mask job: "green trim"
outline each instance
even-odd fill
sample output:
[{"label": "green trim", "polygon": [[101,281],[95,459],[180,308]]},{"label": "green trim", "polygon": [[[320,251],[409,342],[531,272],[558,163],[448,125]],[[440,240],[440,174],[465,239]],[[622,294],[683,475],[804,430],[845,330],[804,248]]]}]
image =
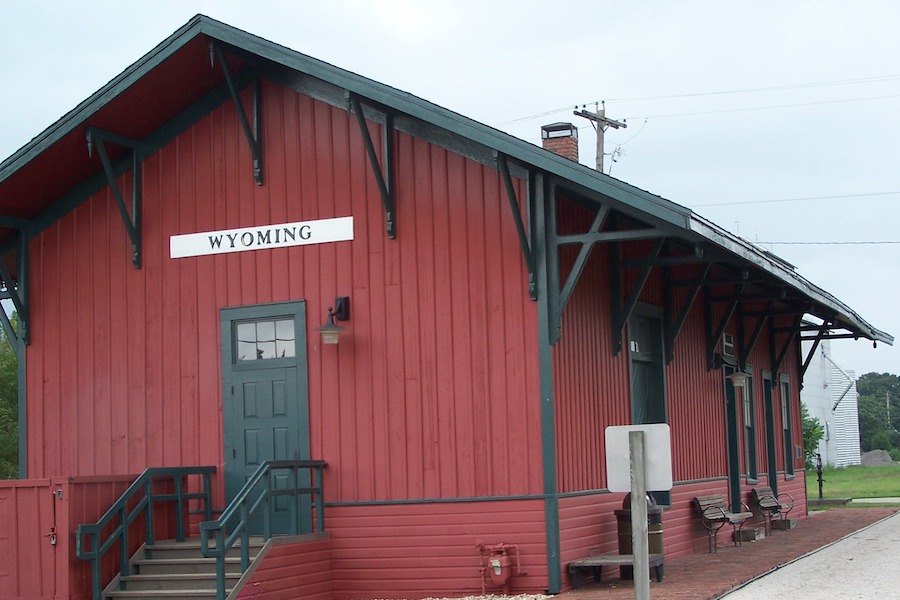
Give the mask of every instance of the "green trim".
[{"label": "green trim", "polygon": [[367,501],[350,501],[328,502],[324,503],[326,507],[382,506],[409,505],[440,504],[456,504],[479,503],[505,501],[523,501],[546,500],[546,496],[542,494],[533,494],[529,495],[495,496],[487,496],[456,498],[432,498]]},{"label": "green trim", "polygon": [[17,359],[18,405],[18,479],[27,479],[28,475],[27,461],[28,453],[27,422],[26,368],[26,354],[25,343],[21,338],[15,342],[19,347]]},{"label": "green trim", "polygon": [[735,388],[727,377],[735,370],[727,365],[724,369],[725,380],[724,387],[726,436],[728,476],[729,502],[732,512],[740,512],[741,493],[740,450],[738,442],[740,434],[738,426],[738,415]]},{"label": "green trim", "polygon": [[[795,434],[793,418],[793,414],[794,408],[791,401],[791,380],[789,374],[782,374],[779,379],[779,397],[781,401],[786,407],[788,428],[784,429],[784,423],[782,423],[782,434],[787,433],[787,437],[782,440],[782,450],[785,460],[785,475],[794,475],[796,471],[794,467],[794,442]],[[787,388],[787,398],[784,398],[785,392],[785,385]],[[784,415],[784,410],[782,407],[782,418]],[[797,408],[799,411],[799,404]]]},{"label": "green trim", "polygon": [[[558,494],[560,499],[596,495],[612,494],[607,488],[598,488],[600,489],[584,490],[576,492],[566,492]],[[720,476],[718,477],[702,478],[673,482],[673,487],[718,481],[726,481],[728,477]]]},{"label": "green trim", "polygon": [[774,385],[771,372],[763,370],[762,375],[764,400],[763,404],[764,408],[764,421],[766,440],[767,468],[767,478],[773,493],[777,495],[777,459],[775,438],[774,415]]},{"label": "green trim", "polygon": [[[746,403],[749,409],[750,431],[749,443],[745,442],[745,446],[750,446],[744,448],[745,456],[747,460],[745,477],[749,483],[751,480],[756,483],[759,475],[758,464],[758,450],[756,442],[757,434],[757,420],[755,400],[754,377],[754,372],[753,367],[745,364],[744,371],[748,374],[747,385],[748,387],[742,391],[742,404]],[[747,428],[747,424],[743,422],[742,430],[742,434]],[[743,421],[743,405],[740,412]]]},{"label": "green trim", "polygon": [[557,246],[555,222],[555,191],[553,186],[549,186],[544,173],[536,173],[529,183],[529,198],[532,203],[534,219],[536,271],[538,314],[538,352],[539,372],[542,470],[545,507],[546,557],[548,572],[548,593],[553,594],[559,593],[562,587],[561,570],[559,516],[559,500],[557,482],[553,362],[553,344],[559,336],[558,325],[558,312],[552,300],[559,297],[559,279],[554,266],[558,263],[555,250]]}]

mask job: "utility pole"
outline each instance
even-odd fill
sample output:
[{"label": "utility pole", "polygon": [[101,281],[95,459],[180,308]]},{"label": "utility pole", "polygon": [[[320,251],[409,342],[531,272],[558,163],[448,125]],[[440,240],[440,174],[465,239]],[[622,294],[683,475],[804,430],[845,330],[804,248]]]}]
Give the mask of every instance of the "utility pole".
[{"label": "utility pole", "polygon": [[605,102],[598,106],[595,102],[595,112],[587,111],[583,105],[582,110],[575,110],[574,115],[589,119],[597,132],[596,157],[596,170],[604,173],[603,160],[604,153],[603,148],[603,140],[605,131],[610,127],[616,129],[628,127],[626,123],[607,118],[605,115]]}]

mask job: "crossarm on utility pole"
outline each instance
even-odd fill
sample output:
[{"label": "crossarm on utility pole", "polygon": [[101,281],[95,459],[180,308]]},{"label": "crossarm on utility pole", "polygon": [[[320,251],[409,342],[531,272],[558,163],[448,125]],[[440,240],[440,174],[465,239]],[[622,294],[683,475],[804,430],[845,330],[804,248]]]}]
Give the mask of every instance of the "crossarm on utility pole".
[{"label": "crossarm on utility pole", "polygon": [[574,111],[575,115],[591,120],[594,125],[597,134],[596,155],[596,170],[601,173],[604,172],[603,159],[604,154],[603,147],[605,130],[611,127],[615,129],[624,128],[628,128],[626,123],[607,118],[605,115],[605,102],[593,112],[584,109]]}]

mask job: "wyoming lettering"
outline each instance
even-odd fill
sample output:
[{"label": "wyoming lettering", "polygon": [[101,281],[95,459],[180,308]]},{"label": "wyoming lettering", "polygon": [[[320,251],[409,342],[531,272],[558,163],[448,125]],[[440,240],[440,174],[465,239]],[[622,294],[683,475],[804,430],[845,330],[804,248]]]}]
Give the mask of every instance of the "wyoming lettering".
[{"label": "wyoming lettering", "polygon": [[338,218],[270,225],[246,228],[175,235],[170,237],[170,258],[180,258],[255,250],[353,240],[353,216]]}]

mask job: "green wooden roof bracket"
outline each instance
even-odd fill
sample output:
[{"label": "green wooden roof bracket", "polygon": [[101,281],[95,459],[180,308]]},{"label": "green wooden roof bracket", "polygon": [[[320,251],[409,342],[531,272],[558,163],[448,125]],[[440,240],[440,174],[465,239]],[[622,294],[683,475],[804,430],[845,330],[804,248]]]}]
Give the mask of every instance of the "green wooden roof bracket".
[{"label": "green wooden roof bracket", "polygon": [[[625,267],[624,262],[621,258],[621,250],[618,243],[611,245],[609,271],[610,281],[611,325],[612,345],[613,355],[617,356],[624,349],[624,329],[638,301],[640,294],[665,243],[665,238],[661,237],[656,239],[647,255],[637,265],[641,267],[641,271],[625,301],[622,300],[622,277]],[[643,232],[643,237],[652,237],[659,232],[655,228],[649,231],[639,230],[632,232],[613,232],[616,233],[634,233]]]},{"label": "green wooden roof bracket", "polygon": [[[719,323],[709,334],[707,340],[707,371],[712,370],[715,366],[715,349],[723,335],[726,327],[741,300],[742,294],[747,284],[743,283],[737,286],[736,294],[730,298],[728,307],[725,310]],[[711,298],[707,303],[707,312],[711,315]]]},{"label": "green wooden roof bracket", "polygon": [[[383,109],[384,123],[382,131],[382,161],[380,165],[369,129],[367,125],[360,98],[357,94],[347,92],[351,110],[355,113],[371,168],[380,192],[385,213],[386,231],[389,239],[396,239],[395,206],[393,191],[394,187],[393,168],[394,147],[393,140],[394,136],[393,115],[389,110]],[[367,106],[372,106],[368,102]]]},{"label": "green wooden roof bracket", "polygon": [[690,283],[690,289],[687,297],[683,303],[677,316],[672,318],[671,313],[674,306],[674,295],[671,290],[675,283],[668,285],[670,301],[667,305],[666,313],[671,316],[667,320],[665,335],[666,364],[670,364],[674,359],[674,353],[675,343],[689,313],[706,281],[712,266],[711,261],[703,264],[697,278]]},{"label": "green wooden roof bracket", "polygon": [[620,339],[624,331],[625,324],[627,323],[637,304],[641,293],[648,280],[654,265],[654,260],[659,257],[665,243],[665,238],[658,238],[654,242],[651,248],[641,266],[641,271],[636,280],[623,307],[622,316],[623,321],[619,330]]},{"label": "green wooden roof bracket", "polygon": [[812,344],[805,358],[801,367],[801,380],[806,372],[818,347],[822,340],[828,337],[828,329],[833,326],[833,319],[825,319],[822,324],[818,328],[818,332],[816,336],[811,338],[806,338],[806,341],[812,341]]},{"label": "green wooden roof bracket", "polygon": [[17,251],[17,267],[18,281],[13,278],[4,261],[0,259],[0,283],[3,289],[2,297],[11,300],[18,316],[18,332],[14,329],[4,310],[0,310],[0,321],[21,365],[23,364],[23,346],[29,344],[29,315],[27,291],[28,247],[29,238],[24,229],[20,229],[16,239]]},{"label": "green wooden roof bracket", "polygon": [[610,209],[608,205],[599,206],[589,229],[584,235],[575,235],[559,236],[557,242],[559,246],[575,243],[580,243],[581,247],[563,286],[560,293],[560,314],[564,311],[590,255],[596,241],[587,237],[593,234],[599,233],[605,223],[610,213]]},{"label": "green wooden roof bracket", "polygon": [[538,249],[539,255],[544,254],[546,264],[545,289],[547,298],[548,324],[548,340],[551,345],[555,345],[560,339],[562,314],[559,260],[559,241],[557,221],[557,196],[558,190],[556,178],[546,173],[540,173],[533,176],[534,184],[529,186],[534,204],[534,221],[536,240],[542,240],[542,245]]},{"label": "green wooden roof bracket", "polygon": [[[758,314],[758,319],[747,341],[740,339],[741,344],[740,349],[740,362],[741,366],[746,366],[746,361],[757,343],[765,325],[771,316],[775,301],[774,299],[769,299],[765,308],[759,316]],[[742,322],[746,315],[742,315]]]},{"label": "green wooden roof bracket", "polygon": [[798,336],[800,321],[802,320],[802,316],[795,316],[795,326],[790,329],[778,355],[773,357],[773,363],[772,367],[773,377],[777,376],[794,339]]},{"label": "green wooden roof bracket", "polygon": [[[96,147],[103,169],[121,215],[132,246],[132,262],[138,270],[141,266],[141,225],[142,217],[141,194],[141,167],[143,156],[143,143],[123,136],[94,127],[88,127],[86,133],[89,156],[93,153],[94,146]],[[132,180],[132,205],[130,213],[125,204],[123,195],[118,183],[116,172],[109,158],[104,142],[108,142],[131,150],[133,175]]]},{"label": "green wooden roof bracket", "polygon": [[215,65],[215,58],[218,57],[229,91],[237,109],[237,113],[251,152],[253,164],[253,175],[257,186],[263,186],[262,132],[261,113],[261,83],[259,77],[254,78],[252,94],[254,123],[252,128],[240,95],[238,86],[228,65],[222,47],[211,40],[209,43],[211,67]]},{"label": "green wooden roof bracket", "polygon": [[535,262],[534,253],[526,233],[519,203],[509,168],[508,157],[502,153],[494,151],[500,172],[504,181],[510,206],[516,227],[521,247],[528,272],[529,294],[532,300],[537,300],[537,294],[535,276]]}]

